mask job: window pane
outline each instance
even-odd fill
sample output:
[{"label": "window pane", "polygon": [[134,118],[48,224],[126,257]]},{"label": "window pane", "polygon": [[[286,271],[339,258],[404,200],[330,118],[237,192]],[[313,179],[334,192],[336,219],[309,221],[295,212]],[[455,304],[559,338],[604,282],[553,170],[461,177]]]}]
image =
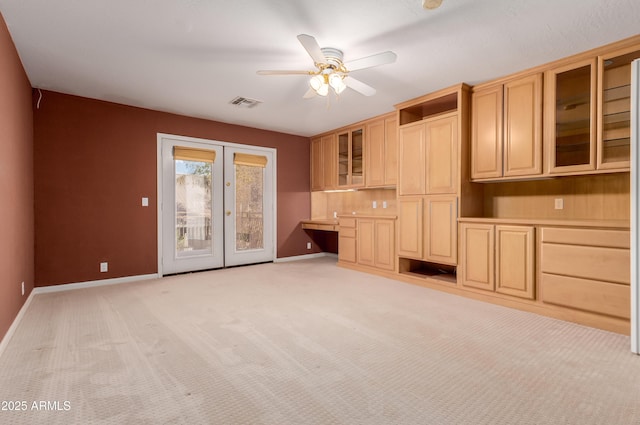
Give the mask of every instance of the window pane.
[{"label": "window pane", "polygon": [[241,251],[264,248],[263,239],[263,214],[264,172],[264,168],[260,167],[241,165],[235,165],[236,181],[236,194],[235,198],[236,208],[236,250]]},{"label": "window pane", "polygon": [[176,174],[175,188],[176,200],[175,205],[176,211],[176,257],[183,257],[212,254],[212,246],[211,210],[212,204],[212,163],[181,160],[175,160]]}]

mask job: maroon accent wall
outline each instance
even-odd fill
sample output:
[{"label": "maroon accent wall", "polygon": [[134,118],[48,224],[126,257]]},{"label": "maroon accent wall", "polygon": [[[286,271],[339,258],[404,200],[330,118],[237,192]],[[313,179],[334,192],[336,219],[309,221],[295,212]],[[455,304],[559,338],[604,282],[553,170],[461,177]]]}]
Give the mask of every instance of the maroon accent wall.
[{"label": "maroon accent wall", "polygon": [[[32,97],[31,87],[3,18],[0,13],[0,212],[0,234],[2,238],[0,245],[0,340],[3,338],[26,300],[34,285],[34,249],[33,245],[34,229],[33,196],[33,121],[31,105]],[[21,295],[21,284],[24,280],[25,286],[25,295]]]},{"label": "maroon accent wall", "polygon": [[[273,148],[277,148],[277,257],[284,257],[307,254],[306,243],[311,239],[301,228],[299,222],[310,217],[309,146],[308,138],[132,107],[53,92],[45,91],[39,108],[34,110],[35,213],[35,286],[42,286],[157,273],[157,133],[166,133]],[[98,266],[101,261],[109,261],[109,272],[100,274]],[[149,197],[149,208],[141,207],[141,197]]]}]

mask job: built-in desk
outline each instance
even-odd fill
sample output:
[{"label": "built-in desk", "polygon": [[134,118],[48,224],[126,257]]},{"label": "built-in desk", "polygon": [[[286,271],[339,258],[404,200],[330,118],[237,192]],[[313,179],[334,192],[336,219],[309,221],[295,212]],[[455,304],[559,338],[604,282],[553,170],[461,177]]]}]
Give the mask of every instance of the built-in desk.
[{"label": "built-in desk", "polygon": [[339,224],[337,219],[332,219],[328,220],[305,220],[301,221],[301,225],[303,229],[325,231],[338,232],[339,228]]}]

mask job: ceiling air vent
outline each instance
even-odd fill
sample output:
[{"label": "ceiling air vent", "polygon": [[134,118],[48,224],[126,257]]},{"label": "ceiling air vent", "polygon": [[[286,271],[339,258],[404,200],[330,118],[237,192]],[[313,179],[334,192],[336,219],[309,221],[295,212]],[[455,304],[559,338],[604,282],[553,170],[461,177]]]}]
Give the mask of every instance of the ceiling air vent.
[{"label": "ceiling air vent", "polygon": [[244,97],[238,96],[231,100],[229,103],[236,106],[244,108],[252,108],[262,103],[261,101]]}]

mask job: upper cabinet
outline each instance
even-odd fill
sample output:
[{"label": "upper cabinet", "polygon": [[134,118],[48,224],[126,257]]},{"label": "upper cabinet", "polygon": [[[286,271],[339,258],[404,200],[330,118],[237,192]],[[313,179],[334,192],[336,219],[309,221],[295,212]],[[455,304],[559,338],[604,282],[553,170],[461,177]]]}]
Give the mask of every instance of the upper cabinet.
[{"label": "upper cabinet", "polygon": [[311,191],[317,191],[335,189],[337,175],[336,168],[337,162],[335,133],[317,137],[311,138]]},{"label": "upper cabinet", "polygon": [[377,118],[367,122],[365,126],[365,187],[384,187],[395,186],[397,182],[397,120],[395,112],[394,114]]},{"label": "upper cabinet", "polygon": [[458,168],[458,113],[454,112],[430,118],[403,126],[400,131],[399,147],[401,168],[400,167],[399,195],[442,194],[455,194],[457,190]]},{"label": "upper cabinet", "polygon": [[338,142],[338,188],[360,187],[364,186],[364,131],[362,126],[349,128],[339,132],[337,136]]},{"label": "upper cabinet", "polygon": [[542,171],[542,75],[538,73],[496,85],[474,89],[472,96],[471,178],[475,180],[531,176],[541,175]]},{"label": "upper cabinet", "polygon": [[548,165],[548,173],[559,173],[587,171],[595,169],[596,145],[596,59],[589,59],[551,69],[545,72],[545,139],[547,143]]},{"label": "upper cabinet", "polygon": [[598,57],[598,84],[602,89],[602,94],[598,100],[597,162],[597,168],[602,169],[630,168],[630,115],[631,103],[630,99],[631,89],[631,62],[640,57],[640,48],[636,46],[630,48],[618,50],[602,56]]}]

